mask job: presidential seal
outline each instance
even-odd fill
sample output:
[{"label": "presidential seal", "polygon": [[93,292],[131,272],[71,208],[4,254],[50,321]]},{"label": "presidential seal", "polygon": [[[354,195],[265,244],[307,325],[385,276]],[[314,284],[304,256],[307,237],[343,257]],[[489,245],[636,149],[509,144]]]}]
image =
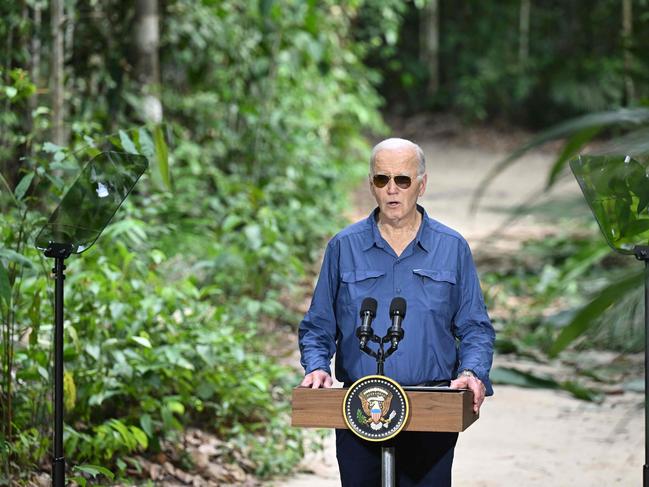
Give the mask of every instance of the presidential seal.
[{"label": "presidential seal", "polygon": [[403,428],[408,419],[409,409],[407,396],[398,383],[388,377],[377,375],[372,375],[361,378],[350,387],[345,396],[343,403],[343,417],[349,429],[358,436],[369,441],[382,441],[395,437]]}]

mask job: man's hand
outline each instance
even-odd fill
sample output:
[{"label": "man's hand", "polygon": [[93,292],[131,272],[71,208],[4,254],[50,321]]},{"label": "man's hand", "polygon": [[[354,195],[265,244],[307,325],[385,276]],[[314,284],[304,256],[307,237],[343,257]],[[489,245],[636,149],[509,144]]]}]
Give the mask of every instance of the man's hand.
[{"label": "man's hand", "polygon": [[333,382],[331,376],[326,372],[322,370],[315,370],[310,373],[306,375],[300,385],[300,387],[321,388],[332,388]]},{"label": "man's hand", "polygon": [[478,413],[482,403],[484,401],[486,389],[483,383],[477,377],[473,376],[462,375],[456,379],[451,381],[450,388],[455,389],[468,389],[472,391],[473,395],[473,407],[474,413]]}]

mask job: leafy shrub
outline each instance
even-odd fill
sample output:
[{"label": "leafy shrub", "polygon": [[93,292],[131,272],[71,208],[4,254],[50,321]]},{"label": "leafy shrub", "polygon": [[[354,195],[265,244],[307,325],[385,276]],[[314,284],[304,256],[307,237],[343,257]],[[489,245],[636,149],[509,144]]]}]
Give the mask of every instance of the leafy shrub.
[{"label": "leafy shrub", "polygon": [[[163,13],[162,88],[166,119],[175,137],[169,160],[171,177],[166,177],[165,164],[153,164],[92,250],[67,260],[65,345],[66,453],[73,462],[87,462],[75,470],[80,475],[104,474],[103,466],[125,473],[137,452],[156,453],[164,440],[176,441],[186,427],[196,425],[245,446],[258,475],[289,471],[303,453],[301,434],[287,426],[288,395],[298,376],[273,358],[269,322],[298,319],[285,305],[297,296],[297,285],[320,251],[322,240],[341,222],[342,191],[357,179],[361,152],[367,148],[360,131],[381,128],[378,98],[359,59],[362,46],[349,40],[349,29],[359,2],[268,2],[178,0],[167,2]],[[4,477],[41,466],[49,446],[52,285],[46,276],[49,263],[32,248],[33,237],[86,156],[99,151],[104,139],[121,150],[147,152],[156,134],[138,130],[102,137],[116,123],[128,126],[138,121],[137,96],[125,74],[106,69],[100,73],[101,82],[83,83],[88,68],[77,56],[69,67],[74,99],[89,100],[85,105],[73,104],[70,147],[36,143],[16,176],[2,178],[0,242],[0,307],[4,345],[0,385],[2,422],[1,441]],[[129,47],[121,28],[102,33],[121,49],[87,53],[99,67],[112,66]],[[82,46],[100,28],[91,19],[76,34]]]}]

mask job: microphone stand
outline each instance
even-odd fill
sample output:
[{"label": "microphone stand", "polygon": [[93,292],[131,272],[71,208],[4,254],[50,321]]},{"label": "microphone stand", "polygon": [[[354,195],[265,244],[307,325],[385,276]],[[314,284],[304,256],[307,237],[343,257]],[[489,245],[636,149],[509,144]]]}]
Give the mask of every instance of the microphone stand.
[{"label": "microphone stand", "polygon": [[383,337],[379,337],[374,334],[370,337],[369,336],[370,341],[377,343],[379,346],[377,352],[369,348],[368,343],[361,347],[361,351],[362,351],[375,358],[377,363],[377,375],[384,375],[384,364],[386,359],[398,349],[398,343],[403,337],[404,333],[401,328],[397,341],[393,342],[387,352],[384,348],[384,345],[392,340],[394,334],[390,332]]},{"label": "microphone stand", "polygon": [[[403,340],[404,332],[401,327],[396,331],[390,328],[387,334],[382,337],[377,336],[370,328],[372,335],[369,340],[378,344],[378,351],[371,350],[367,343],[362,341],[360,349],[377,360],[377,375],[384,376],[384,361],[397,350],[399,341]],[[395,450],[394,446],[382,446],[381,451],[381,487],[393,487],[396,485],[395,464]],[[388,342],[392,342],[390,348],[386,351],[383,346]],[[357,337],[360,335],[360,326],[357,330]]]}]

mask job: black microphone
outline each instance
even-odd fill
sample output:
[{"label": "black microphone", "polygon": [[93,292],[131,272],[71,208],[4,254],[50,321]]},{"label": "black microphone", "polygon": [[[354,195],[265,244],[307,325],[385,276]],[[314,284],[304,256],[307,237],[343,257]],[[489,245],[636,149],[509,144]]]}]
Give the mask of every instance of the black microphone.
[{"label": "black microphone", "polygon": [[402,322],[405,318],[407,305],[405,299],[397,297],[392,300],[389,313],[392,321],[392,324],[388,332],[388,334],[391,340],[391,345],[393,349],[396,349],[399,341],[403,338],[404,332],[402,328]]},{"label": "black microphone", "polygon": [[363,349],[366,345],[368,340],[372,338],[374,334],[371,324],[372,320],[376,317],[377,301],[373,298],[369,297],[364,299],[361,306],[360,315],[362,322],[361,326],[356,330],[356,334],[360,341],[360,348]]}]

